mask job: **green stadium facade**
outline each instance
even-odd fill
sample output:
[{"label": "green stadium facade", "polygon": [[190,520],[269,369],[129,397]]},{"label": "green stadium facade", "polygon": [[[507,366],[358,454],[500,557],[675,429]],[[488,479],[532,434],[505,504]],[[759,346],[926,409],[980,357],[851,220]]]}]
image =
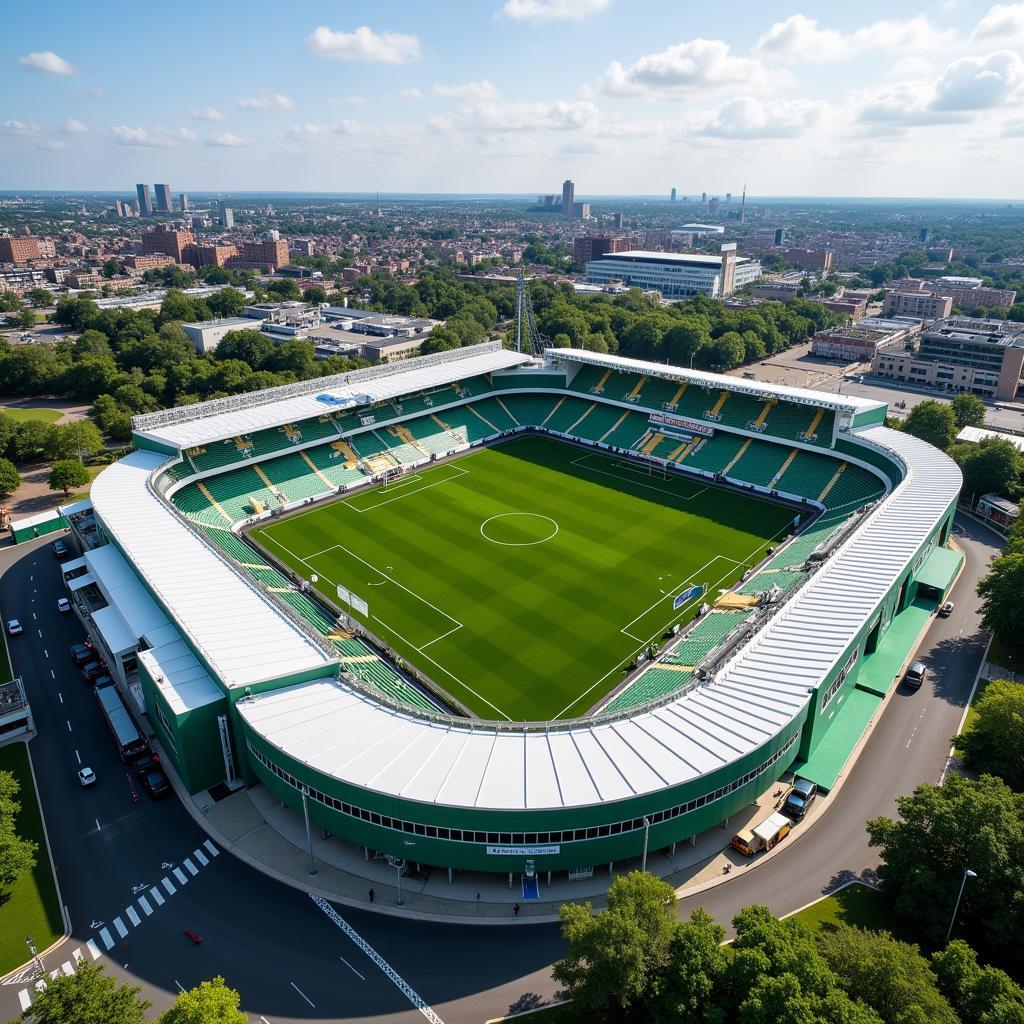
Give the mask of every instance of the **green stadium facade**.
[{"label": "green stadium facade", "polygon": [[[131,571],[133,600],[122,608],[113,585],[104,589],[114,610],[93,631],[189,792],[260,782],[300,814],[305,797],[314,824],[365,849],[439,867],[497,872],[584,869],[640,855],[647,831],[652,852],[719,824],[830,743],[830,727],[857,686],[860,660],[878,646],[894,616],[916,601],[923,565],[948,539],[961,476],[952,460],[916,438],[884,427],[884,404],[574,350],[549,350],[539,359],[487,344],[134,418],[134,451],[96,478],[83,572]],[[769,606],[708,612],[591,714],[568,722],[508,723],[460,718],[429,683],[393,665],[371,640],[342,628],[336,611],[244,539],[243,526],[522,431],[546,432],[683,474],[782,498],[812,513],[809,526],[773,554],[737,590],[775,595]]]}]

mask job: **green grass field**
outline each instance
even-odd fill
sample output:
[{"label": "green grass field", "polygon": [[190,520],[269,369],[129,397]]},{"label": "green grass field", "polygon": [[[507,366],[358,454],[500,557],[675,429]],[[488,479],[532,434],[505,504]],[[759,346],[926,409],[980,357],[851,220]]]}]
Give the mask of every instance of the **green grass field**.
[{"label": "green grass field", "polygon": [[818,932],[842,923],[873,931],[888,931],[902,941],[916,941],[907,923],[896,915],[884,893],[867,885],[854,883],[810,905],[792,916],[808,927],[811,931]]},{"label": "green grass field", "polygon": [[24,422],[36,420],[48,423],[54,423],[64,415],[61,410],[42,407],[0,407],[0,412],[17,422]]},{"label": "green grass field", "polygon": [[22,875],[11,889],[0,892],[0,976],[25,963],[29,956],[24,936],[31,935],[37,949],[41,952],[52,944],[63,933],[63,925],[51,866],[44,837],[41,817],[25,744],[14,742],[0,748],[0,770],[9,771],[17,778],[20,788],[18,799],[22,807],[15,824],[19,834],[26,836],[38,845],[35,869]]},{"label": "green grass field", "polygon": [[733,584],[744,568],[759,560],[768,544],[788,533],[794,513],[783,507],[681,478],[650,475],[647,468],[549,439],[524,437],[405,477],[385,488],[372,489],[252,531],[254,539],[304,577],[318,576],[316,586],[336,604],[339,584],[368,602],[368,615],[355,617],[477,715],[515,720],[543,720],[582,714],[619,683],[629,660],[676,622],[692,617],[699,598],[673,612],[673,597],[691,584],[705,584],[710,595]]}]

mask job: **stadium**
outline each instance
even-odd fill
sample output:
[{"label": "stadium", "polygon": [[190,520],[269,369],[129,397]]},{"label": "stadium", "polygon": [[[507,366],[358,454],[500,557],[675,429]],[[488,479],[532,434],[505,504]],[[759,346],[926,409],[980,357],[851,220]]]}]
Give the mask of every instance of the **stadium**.
[{"label": "stadium", "polygon": [[97,476],[88,502],[66,510],[86,554],[65,568],[73,592],[97,586],[106,600],[90,614],[90,631],[145,714],[166,759],[191,794],[259,783],[324,831],[367,850],[442,868],[507,873],[525,870],[582,872],[686,841],[750,804],[788,771],[798,770],[828,788],[882,696],[857,680],[894,618],[913,606],[935,607],[952,582],[947,546],[961,476],[951,459],[917,438],[885,427],[885,404],[572,349],[548,349],[539,357],[487,344],[134,417],[132,452]]}]

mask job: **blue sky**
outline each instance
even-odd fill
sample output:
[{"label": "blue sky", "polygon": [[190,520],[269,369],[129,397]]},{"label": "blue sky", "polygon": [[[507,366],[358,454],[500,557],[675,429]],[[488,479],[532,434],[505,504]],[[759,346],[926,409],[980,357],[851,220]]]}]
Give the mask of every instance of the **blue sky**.
[{"label": "blue sky", "polygon": [[698,4],[688,0],[437,0],[426,2],[183,1],[171,5],[61,0],[49,5],[18,4],[7,10],[0,48],[0,188],[123,189],[140,180],[170,182],[175,191],[270,189],[340,191],[555,192],[566,175],[577,181],[577,194],[739,192],[746,179],[753,194],[1022,197],[1024,138],[1024,3],[876,3],[788,6],[760,3]]}]

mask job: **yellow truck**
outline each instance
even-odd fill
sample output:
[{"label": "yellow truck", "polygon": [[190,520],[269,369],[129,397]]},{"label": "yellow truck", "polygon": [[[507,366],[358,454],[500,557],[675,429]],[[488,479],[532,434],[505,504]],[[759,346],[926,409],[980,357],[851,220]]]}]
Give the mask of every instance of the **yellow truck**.
[{"label": "yellow truck", "polygon": [[770,850],[790,833],[793,824],[787,817],[780,813],[774,813],[751,829],[742,830],[732,837],[731,846],[746,856],[751,856],[763,850]]}]

